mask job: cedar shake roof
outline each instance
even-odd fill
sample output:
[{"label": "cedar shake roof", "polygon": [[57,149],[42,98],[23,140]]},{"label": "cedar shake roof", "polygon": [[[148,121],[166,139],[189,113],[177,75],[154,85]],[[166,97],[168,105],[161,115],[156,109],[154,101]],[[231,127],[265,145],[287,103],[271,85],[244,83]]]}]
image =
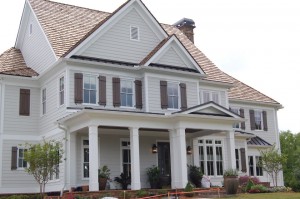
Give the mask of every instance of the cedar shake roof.
[{"label": "cedar shake roof", "polygon": [[[28,0],[35,13],[55,53],[59,57],[64,57],[97,29],[125,5],[130,1],[127,1],[111,14],[109,13],[76,6],[59,3],[46,0]],[[279,103],[256,90],[250,87],[236,79],[228,75],[222,71],[211,61],[188,39],[184,33],[174,26],[165,24],[161,24],[162,28],[168,33],[170,37],[175,34],[179,40],[195,60],[200,66],[207,76],[205,79],[209,81],[228,83],[231,83],[235,86],[229,90],[229,99],[238,100],[242,100],[259,102],[270,103],[280,105]],[[140,62],[144,63],[163,46],[168,39],[167,37]],[[24,69],[18,69],[20,74],[33,75],[34,71],[22,68]],[[17,55],[22,56],[18,50],[14,49],[14,51],[18,51]],[[22,63],[25,63],[22,57]]]},{"label": "cedar shake roof", "polygon": [[11,48],[9,49],[0,55],[0,74],[12,75],[19,76],[25,76],[27,77],[38,76],[38,73],[37,73],[32,69],[28,67],[27,66],[22,55],[21,51],[15,48]]}]

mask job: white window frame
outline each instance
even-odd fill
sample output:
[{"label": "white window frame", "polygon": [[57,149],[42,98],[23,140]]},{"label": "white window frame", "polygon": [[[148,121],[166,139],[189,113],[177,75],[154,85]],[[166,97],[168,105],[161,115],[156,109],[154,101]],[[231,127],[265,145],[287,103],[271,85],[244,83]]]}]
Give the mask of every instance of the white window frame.
[{"label": "white window frame", "polygon": [[[130,146],[131,142],[130,144],[130,139],[126,138],[121,138],[120,141],[120,167],[121,173],[125,172],[123,170],[123,151],[124,149],[129,150],[129,153],[131,153],[131,148]],[[129,144],[129,146],[122,146],[123,141],[124,142],[128,142]],[[131,165],[131,158],[133,157],[130,157],[130,167]]]},{"label": "white window frame", "polygon": [[[98,85],[99,85],[98,81],[99,81],[97,77],[98,77],[97,75],[86,73],[84,73],[83,76],[82,94],[83,102],[83,105],[97,105],[98,100],[99,102],[98,95],[99,90]],[[90,78],[95,78],[95,103],[90,103],[90,102],[91,101],[89,97],[89,102],[87,102],[83,101],[86,100],[84,98],[84,91],[87,90],[90,92],[91,91],[93,91],[93,89],[85,89],[84,86],[85,86],[84,84],[85,80],[87,77]]]},{"label": "white window frame", "polygon": [[[130,25],[130,40],[135,41],[140,41],[140,34],[139,27],[138,26]],[[133,28],[136,28],[137,32],[137,39],[133,38],[132,36],[132,32]]]},{"label": "white window frame", "polygon": [[[263,115],[263,111],[261,110],[254,110],[254,121],[255,129],[253,130],[258,131],[263,131],[264,126]],[[256,123],[256,114],[259,113],[261,121],[261,123],[260,128],[257,128]]]},{"label": "white window frame", "polygon": [[[240,115],[240,108],[238,107],[230,107],[232,112],[233,112],[238,115]],[[235,123],[234,125],[233,123],[233,128],[236,129],[241,129],[241,123]]]},{"label": "white window frame", "polygon": [[[181,103],[181,99],[180,86],[179,87],[180,83],[181,82],[172,81],[168,81],[167,84],[167,95],[168,105],[168,110],[180,110]],[[177,88],[178,97],[177,95],[178,101],[178,103],[177,101],[178,106],[177,108],[171,107],[169,107],[170,105],[169,100],[169,96],[168,92],[170,84],[171,85],[175,85]]]},{"label": "white window frame", "polygon": [[[135,108],[135,86],[134,79],[130,78],[120,78],[120,107],[123,108]],[[122,105],[122,86],[124,83],[125,82],[130,82],[130,83],[132,86],[132,106],[128,106],[126,102],[126,106]],[[126,96],[130,94],[130,93],[125,92],[124,94],[126,95]]]},{"label": "white window frame", "polygon": [[42,116],[45,115],[46,115],[47,111],[47,90],[46,88],[42,88],[41,97],[41,108],[42,106],[41,111]]},{"label": "white window frame", "polygon": [[[66,79],[64,75],[63,75],[59,77],[58,80],[58,106],[61,107],[59,106],[64,106],[65,104],[66,95],[65,92],[65,79]],[[63,88],[61,91],[61,79],[63,79]],[[63,95],[63,100],[61,104],[61,101],[61,95]]]},{"label": "white window frame", "polygon": [[[28,168],[28,161],[27,163],[24,159],[24,153],[26,149],[22,147],[18,147],[17,150],[17,170],[25,170],[23,169]],[[21,159],[20,156],[20,150],[23,150],[23,156]],[[19,166],[19,160],[22,159],[22,167]],[[26,162],[26,167],[23,166],[24,162]]]},{"label": "white window frame", "polygon": [[89,177],[85,177],[84,174],[84,164],[87,163],[88,163],[89,165],[90,161],[88,162],[84,162],[84,151],[85,149],[89,149],[89,145],[85,145],[83,144],[84,140],[87,140],[89,143],[89,139],[86,137],[82,137],[81,140],[81,166],[82,164],[81,170],[82,176],[82,180],[86,180],[90,178]]},{"label": "white window frame", "polygon": [[[200,103],[202,104],[207,103],[211,101],[215,102],[216,104],[220,104],[220,98],[221,96],[220,91],[208,90],[202,89],[204,90],[200,90],[199,95],[200,93],[200,101],[201,101]],[[217,97],[217,99],[218,100],[214,101],[214,95],[218,96]],[[209,99],[208,100],[207,102],[206,96],[207,98],[207,94]]]},{"label": "white window frame", "polygon": [[[198,139],[197,143],[197,147],[203,146],[204,161],[204,174],[213,177],[218,177],[223,176],[224,168],[224,156],[225,158],[224,149],[224,140],[220,138],[221,139],[207,138],[204,139]],[[213,169],[214,175],[208,175],[207,162],[208,161],[207,156],[207,146],[212,146],[213,148]],[[221,147],[222,157],[222,161],[221,159],[222,165],[222,169],[223,167],[222,173],[221,175],[217,175],[217,161],[216,147]],[[216,141],[221,141],[221,144],[216,144]],[[212,143],[207,143],[207,141],[212,141]],[[199,156],[199,165],[201,160],[201,159]],[[202,142],[202,143],[199,142],[203,141]]]}]

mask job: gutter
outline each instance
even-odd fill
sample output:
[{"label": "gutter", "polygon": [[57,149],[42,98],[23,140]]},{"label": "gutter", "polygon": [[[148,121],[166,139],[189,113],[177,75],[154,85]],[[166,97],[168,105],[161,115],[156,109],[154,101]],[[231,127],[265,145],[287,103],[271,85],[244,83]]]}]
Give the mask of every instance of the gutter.
[{"label": "gutter", "polygon": [[67,127],[63,125],[60,123],[58,123],[58,128],[64,131],[65,133],[65,144],[64,149],[65,155],[64,162],[65,160],[64,171],[64,183],[62,188],[60,192],[60,196],[62,197],[65,187],[66,189],[67,179],[67,167],[66,163],[67,151]]}]

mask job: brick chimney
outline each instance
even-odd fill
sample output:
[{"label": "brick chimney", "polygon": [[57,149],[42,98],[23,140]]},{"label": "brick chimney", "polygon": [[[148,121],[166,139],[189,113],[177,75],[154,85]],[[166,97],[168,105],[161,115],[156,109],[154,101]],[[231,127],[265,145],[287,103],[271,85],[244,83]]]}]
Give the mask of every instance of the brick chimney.
[{"label": "brick chimney", "polygon": [[194,43],[194,34],[193,30],[196,26],[195,27],[195,23],[192,19],[184,18],[180,20],[174,24],[172,25],[175,26],[183,32],[189,39],[191,41]]}]

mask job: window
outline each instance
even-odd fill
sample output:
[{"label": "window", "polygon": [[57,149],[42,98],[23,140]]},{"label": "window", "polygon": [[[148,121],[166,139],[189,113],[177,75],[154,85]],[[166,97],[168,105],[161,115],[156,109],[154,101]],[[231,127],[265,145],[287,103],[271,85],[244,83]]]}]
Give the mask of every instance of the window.
[{"label": "window", "polygon": [[[54,172],[50,172],[49,179],[50,180],[55,180],[59,179],[59,164],[58,164],[54,166]],[[59,154],[59,151],[56,152]]]},{"label": "window", "polygon": [[42,113],[43,115],[46,114],[46,88],[42,90]]},{"label": "window", "polygon": [[27,167],[27,163],[24,159],[24,153],[26,150],[27,149],[18,148],[18,153],[17,157],[18,157],[17,163],[18,161],[18,166],[16,167],[21,168],[25,168]]},{"label": "window", "polygon": [[[212,101],[218,104],[220,103],[219,96],[219,92],[213,91],[209,91],[205,90],[201,92],[200,93],[200,98],[202,102],[202,103],[206,103],[210,101]],[[202,92],[202,96],[201,98],[201,94]]]},{"label": "window", "polygon": [[208,140],[198,140],[199,154],[199,163],[201,170],[205,175],[214,176],[219,176],[223,175],[223,150],[222,141],[220,140],[206,139]]},{"label": "window", "polygon": [[255,110],[254,113],[255,129],[256,130],[262,130],[263,128],[263,122],[262,111],[259,111]]},{"label": "window", "polygon": [[177,83],[172,83],[168,82],[167,87],[168,103],[168,108],[173,109],[179,109],[179,84]]},{"label": "window", "polygon": [[254,176],[254,169],[253,156],[248,156],[249,168],[249,176]]},{"label": "window", "polygon": [[133,91],[134,87],[133,84],[134,84],[133,80],[123,79],[121,81],[121,92],[120,90],[121,98],[121,106],[126,107],[133,107],[134,101],[133,103],[134,97],[133,99],[134,94]]},{"label": "window", "polygon": [[121,142],[121,149],[122,165],[122,172],[127,176],[131,176],[131,162],[130,145],[130,141],[126,141],[124,140],[122,141]]},{"label": "window", "polygon": [[83,148],[83,178],[89,178],[89,140],[82,140]]},{"label": "window", "polygon": [[256,176],[263,176],[263,170],[261,165],[260,164],[261,160],[262,160],[261,156],[255,156],[256,164]]},{"label": "window", "polygon": [[83,78],[83,103],[92,104],[96,104],[96,83],[97,77],[93,75],[84,75]]},{"label": "window", "polygon": [[235,149],[235,153],[236,163],[236,169],[239,171],[240,170],[240,166],[239,161],[240,161],[239,154],[239,149]]},{"label": "window", "polygon": [[139,28],[134,26],[131,26],[130,29],[130,36],[131,40],[139,40]]},{"label": "window", "polygon": [[59,105],[63,105],[64,103],[64,77],[61,77],[59,80]]},{"label": "window", "polygon": [[[240,115],[240,110],[239,112],[240,109],[239,108],[235,108],[231,107],[231,111],[238,115]],[[235,123],[234,125],[233,123],[233,128],[235,128],[239,129],[240,127],[240,123]]]}]

